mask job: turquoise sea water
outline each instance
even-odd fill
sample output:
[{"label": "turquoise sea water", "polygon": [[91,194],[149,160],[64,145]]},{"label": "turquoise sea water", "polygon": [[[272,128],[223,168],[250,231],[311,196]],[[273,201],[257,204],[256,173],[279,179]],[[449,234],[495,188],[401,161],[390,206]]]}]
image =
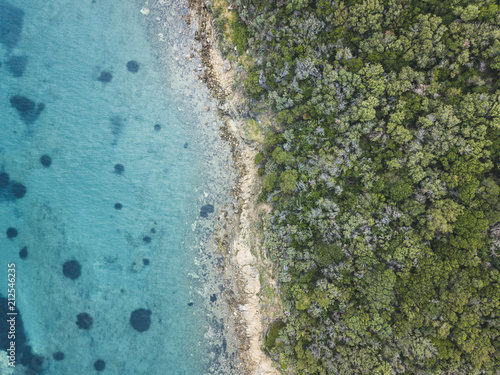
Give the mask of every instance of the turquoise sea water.
[{"label": "turquoise sea water", "polygon": [[[144,5],[131,0],[50,0],[0,0],[0,171],[0,295],[7,296],[7,263],[16,262],[16,300],[27,341],[17,352],[18,372],[53,374],[91,374],[105,361],[104,374],[178,374],[231,373],[234,350],[226,331],[220,284],[212,267],[215,260],[209,241],[214,219],[227,200],[230,178],[223,169],[230,151],[217,137],[217,120],[203,110],[208,101],[206,90],[200,83],[197,87],[188,67],[184,70],[179,67],[189,49],[178,33],[190,34],[179,15],[186,12],[181,2],[157,1],[149,12],[139,12]],[[89,314],[93,323],[87,329],[77,326],[78,314]],[[135,329],[130,318],[136,310],[138,318]],[[53,354],[63,352],[65,359],[55,360]]]}]

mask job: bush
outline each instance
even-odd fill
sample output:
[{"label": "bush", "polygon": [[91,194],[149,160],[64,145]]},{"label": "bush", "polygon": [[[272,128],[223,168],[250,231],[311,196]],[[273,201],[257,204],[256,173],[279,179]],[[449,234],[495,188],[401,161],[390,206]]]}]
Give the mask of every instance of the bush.
[{"label": "bush", "polygon": [[237,15],[232,23],[233,37],[233,41],[237,48],[238,54],[241,55],[245,52],[248,46],[248,36],[246,26]]},{"label": "bush", "polygon": [[262,153],[258,153],[255,157],[254,161],[255,163],[255,165],[259,165],[264,159],[264,155]]},{"label": "bush", "polygon": [[285,323],[281,321],[274,321],[270,326],[267,334],[265,340],[265,345],[268,350],[270,350],[276,346],[276,343],[280,330],[285,327]]}]

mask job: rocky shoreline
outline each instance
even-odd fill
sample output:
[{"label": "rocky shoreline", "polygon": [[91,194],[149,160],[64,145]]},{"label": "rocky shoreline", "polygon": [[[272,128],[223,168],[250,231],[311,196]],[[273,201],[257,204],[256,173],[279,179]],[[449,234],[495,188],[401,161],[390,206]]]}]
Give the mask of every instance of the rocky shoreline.
[{"label": "rocky shoreline", "polygon": [[232,156],[239,175],[239,179],[234,190],[235,198],[238,203],[235,215],[224,217],[227,225],[216,232],[215,239],[218,243],[218,247],[224,258],[224,274],[234,281],[234,290],[225,290],[225,297],[231,308],[238,337],[239,370],[244,374],[269,375],[280,373],[262,350],[264,333],[263,320],[269,320],[271,317],[263,317],[261,309],[261,270],[271,267],[259,249],[259,236],[255,225],[258,219],[258,211],[269,214],[270,208],[265,205],[256,206],[258,174],[254,161],[257,151],[245,134],[246,119],[240,114],[245,105],[241,93],[232,90],[235,70],[230,61],[224,60],[220,52],[211,14],[202,0],[188,0],[189,14],[186,18],[187,25],[195,30],[195,38],[201,45],[199,56],[205,69],[200,77],[207,85],[212,95],[218,102],[218,113],[225,125],[221,129],[221,135],[230,144]]}]

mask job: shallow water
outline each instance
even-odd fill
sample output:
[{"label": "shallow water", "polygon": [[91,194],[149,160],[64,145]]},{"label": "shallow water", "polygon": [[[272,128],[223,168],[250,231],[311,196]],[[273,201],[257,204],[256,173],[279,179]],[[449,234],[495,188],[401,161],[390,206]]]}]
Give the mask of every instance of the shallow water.
[{"label": "shallow water", "polygon": [[[189,36],[178,37],[178,28],[188,29],[177,15],[186,11],[181,2],[158,1],[147,17],[139,11],[142,5],[132,0],[113,1],[109,0],[18,0],[10,2],[0,1],[0,172],[9,174],[9,182],[0,187],[0,281],[0,295],[7,296],[7,263],[16,262],[16,301],[31,350],[18,347],[17,359],[36,373],[63,374],[95,373],[94,364],[99,358],[105,362],[105,372],[112,374],[179,374],[230,373],[235,350],[224,326],[224,307],[220,295],[222,282],[214,268],[215,252],[209,240],[215,217],[228,201],[231,178],[226,171],[229,149],[218,139],[217,120],[203,109],[209,99],[206,89],[194,82],[188,67],[183,70],[178,67],[179,56],[188,52]],[[150,326],[143,320],[142,329],[135,330],[129,319],[136,309],[150,313]],[[81,272],[63,274],[63,263],[75,259],[81,267]],[[82,329],[75,323],[80,312],[92,316],[90,329]],[[12,187],[17,182],[26,187],[25,195]],[[7,237],[9,227],[17,229],[17,236]],[[64,352],[64,360],[53,359],[55,352]],[[22,260],[18,252],[24,248],[28,255]],[[163,14],[160,22],[154,17],[155,11]],[[163,34],[154,38],[160,26]]]}]

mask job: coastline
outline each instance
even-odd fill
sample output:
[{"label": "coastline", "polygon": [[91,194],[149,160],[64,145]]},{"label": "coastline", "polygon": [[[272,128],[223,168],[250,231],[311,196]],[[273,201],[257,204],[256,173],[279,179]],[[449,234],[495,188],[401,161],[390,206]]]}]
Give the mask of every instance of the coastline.
[{"label": "coastline", "polygon": [[[264,344],[264,330],[263,321],[270,323],[276,306],[270,306],[271,313],[263,314],[261,292],[262,288],[261,279],[271,288],[276,288],[273,280],[262,274],[271,275],[270,265],[260,248],[260,239],[255,227],[259,218],[259,214],[270,214],[270,206],[263,203],[256,206],[258,175],[254,159],[258,151],[251,140],[245,135],[246,119],[241,114],[242,94],[232,89],[235,73],[234,64],[222,57],[213,25],[213,19],[203,0],[188,0],[189,17],[186,21],[189,28],[194,28],[196,40],[201,43],[200,58],[206,69],[201,79],[206,83],[212,95],[218,102],[218,113],[225,125],[221,130],[222,136],[230,145],[232,154],[239,176],[234,192],[238,206],[233,217],[226,218],[228,225],[225,229],[220,229],[215,236],[219,249],[224,256],[224,273],[234,281],[234,290],[224,293],[232,311],[239,342],[238,354],[242,373],[260,375],[272,375],[281,373],[273,364],[272,360],[260,349]],[[279,301],[275,299],[266,304],[279,306]]]},{"label": "coastline", "polygon": [[[476,340],[491,329],[490,317],[474,308],[475,296],[494,297],[494,289],[479,290],[494,279],[498,261],[495,251],[488,254],[497,221],[499,180],[493,168],[497,156],[491,147],[499,138],[492,111],[498,101],[491,59],[474,66],[489,46],[485,42],[472,51],[469,38],[463,44],[464,59],[447,67],[448,60],[435,61],[436,51],[446,56],[456,56],[461,39],[437,36],[438,46],[421,55],[400,55],[399,39],[412,34],[410,46],[429,33],[416,31],[423,18],[437,20],[445,28],[452,24],[470,28],[478,15],[479,6],[443,16],[441,8],[411,9],[401,18],[397,10],[382,7],[376,12],[391,15],[384,54],[372,52],[379,30],[377,25],[354,25],[351,18],[360,15],[356,6],[309,7],[296,3],[274,9],[261,2],[252,7],[221,0],[206,1],[188,0],[190,9],[181,16],[189,25],[191,41],[196,47],[196,84],[218,100],[211,108],[218,140],[227,139],[224,148],[232,153],[226,159],[236,176],[225,196],[235,202],[220,205],[216,215],[226,231],[211,232],[210,238],[217,246],[221,273],[231,286],[223,291],[224,319],[236,324],[238,332],[226,335],[240,340],[234,358],[240,361],[231,373],[270,373],[260,347],[282,365],[284,372],[329,372],[340,365],[346,372],[421,371],[490,370],[500,363],[483,353],[495,353],[493,343],[481,341],[482,353],[469,353]],[[287,258],[279,272],[286,308],[275,316],[287,318],[272,325],[261,300],[267,291],[266,278],[275,267],[266,268],[264,249],[274,259]],[[436,289],[425,275],[435,275],[437,262],[452,264],[445,273],[463,272],[464,285],[475,285],[479,272],[485,282],[463,297],[463,308],[449,307],[447,290],[454,285],[446,276]],[[268,200],[277,202],[272,230],[270,216],[254,221],[257,211],[254,188],[261,182],[251,161],[263,134],[267,134],[264,151],[256,156],[266,165],[257,173],[264,178]],[[469,134],[470,115],[463,115],[462,97],[472,113],[475,107],[483,132],[464,139],[440,121],[432,125],[440,115],[453,116],[453,124],[464,122],[463,134]],[[269,124],[259,109],[253,107],[254,100],[241,100],[242,86],[253,99],[268,97],[267,103],[279,112],[276,136],[265,131]],[[415,320],[415,305],[429,317],[439,307],[446,330],[423,318]],[[481,20],[492,23],[476,34],[487,39],[495,23],[495,11],[481,10]],[[475,317],[476,326],[465,326],[450,317],[450,311]],[[434,214],[440,211],[449,204],[449,216],[442,229]],[[259,251],[258,240],[268,234],[281,236],[283,247],[268,237]],[[470,248],[467,257],[442,252],[454,248]],[[429,156],[426,164],[415,164],[415,149]],[[449,331],[451,327],[470,338],[466,345]],[[457,191],[457,182],[463,179],[472,185]],[[460,358],[450,362],[448,348],[454,349]],[[422,133],[412,121],[434,130]],[[415,362],[414,343],[419,342],[419,361]],[[427,96],[420,89],[423,81],[431,88]],[[249,45],[263,53],[243,53]],[[400,124],[393,122],[403,114],[409,122]],[[473,142],[477,150],[472,157],[467,140]],[[387,104],[382,114],[376,111],[379,102]],[[443,138],[450,141],[449,147],[438,148]],[[421,327],[426,329],[428,340],[421,341]],[[351,48],[360,49],[360,55],[352,57]],[[323,27],[340,14],[339,22]],[[367,32],[371,40],[358,37]],[[214,99],[207,93],[205,104]],[[479,218],[477,207],[485,210]],[[334,124],[326,129],[320,123]],[[269,327],[263,341],[263,330]]]}]

